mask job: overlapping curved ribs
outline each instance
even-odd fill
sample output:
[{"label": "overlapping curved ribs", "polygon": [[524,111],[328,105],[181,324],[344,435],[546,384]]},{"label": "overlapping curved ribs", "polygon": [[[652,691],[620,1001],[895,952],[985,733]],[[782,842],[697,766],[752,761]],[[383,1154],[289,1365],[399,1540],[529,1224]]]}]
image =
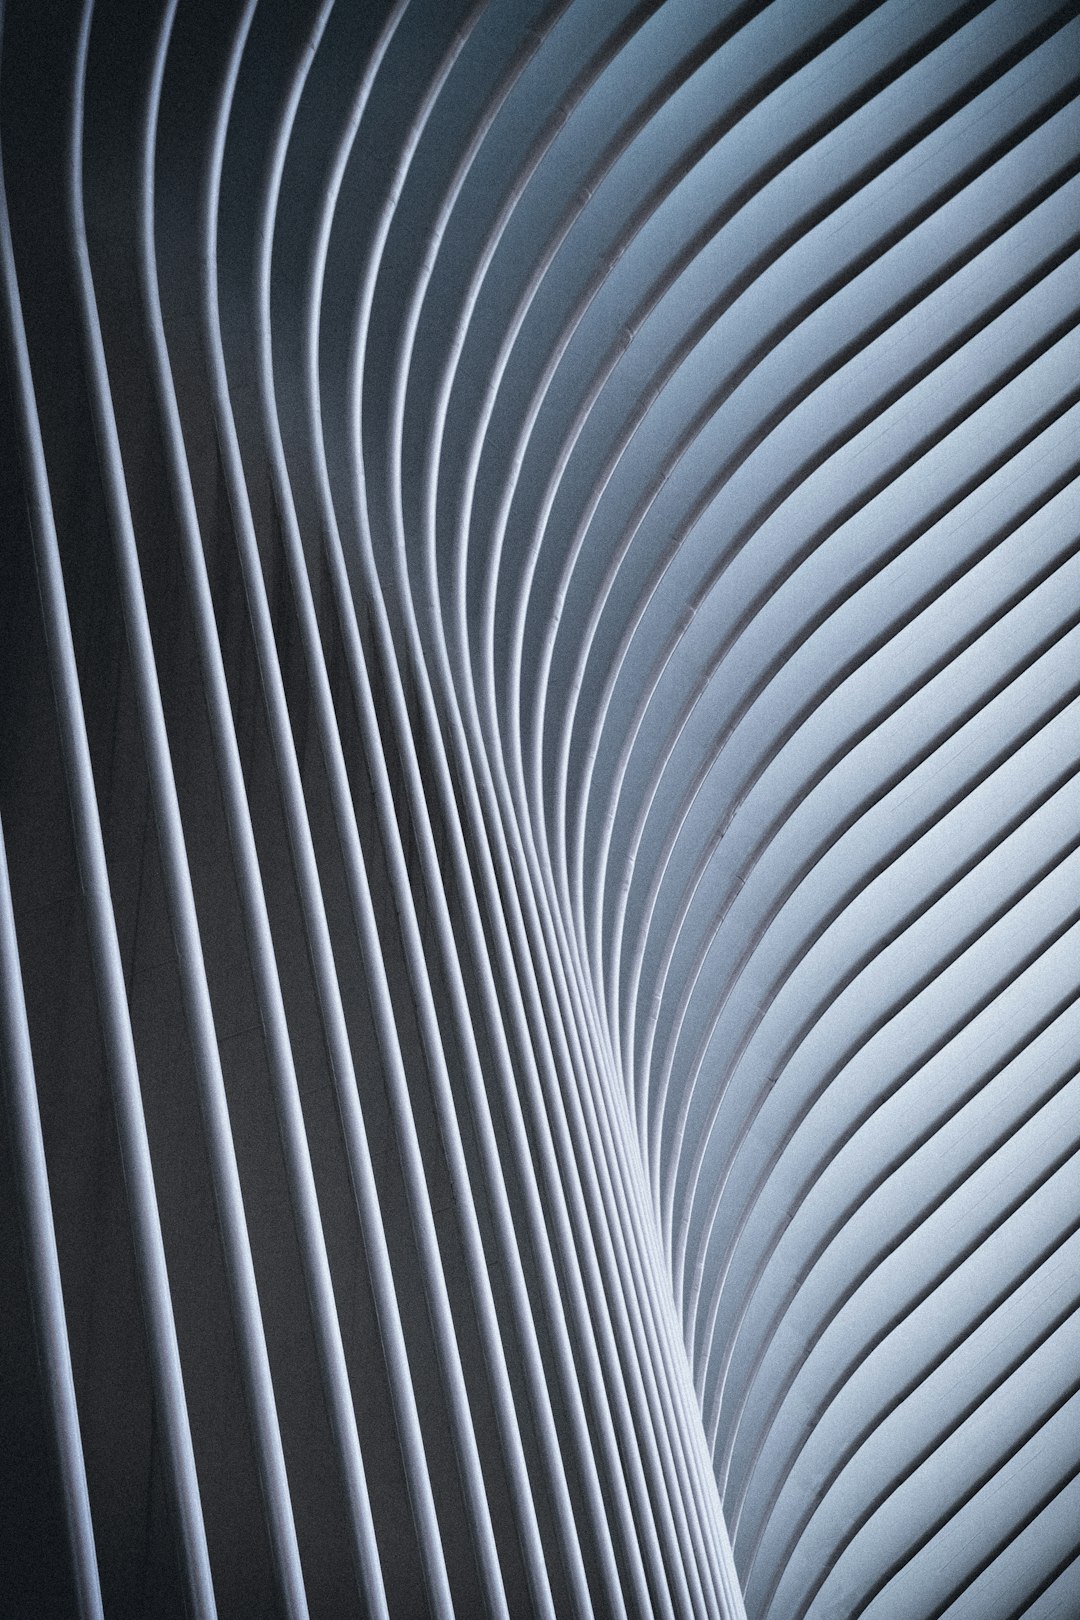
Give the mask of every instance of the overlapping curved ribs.
[{"label": "overlapping curved ribs", "polygon": [[6,1100],[7,1592],[12,1613],[797,1617],[1052,1616],[1077,1603],[1078,1014],[1080,21],[1062,1],[490,0],[7,3],[0,63],[4,564],[0,1049]]}]

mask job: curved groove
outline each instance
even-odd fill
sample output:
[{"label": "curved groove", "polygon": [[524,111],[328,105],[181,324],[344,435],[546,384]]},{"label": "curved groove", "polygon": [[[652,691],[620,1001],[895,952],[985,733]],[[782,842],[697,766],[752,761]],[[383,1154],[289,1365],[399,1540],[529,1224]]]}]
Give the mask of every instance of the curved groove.
[{"label": "curved groove", "polygon": [[[857,502],[850,503],[827,528],[813,536],[805,553],[796,554],[779,584],[793,578],[812,550],[827,542],[835,527],[857,515],[863,505],[884,492],[896,478],[913,467],[928,444],[936,441],[936,434],[911,447],[897,471],[892,467],[866,490],[861,490]],[[947,424],[945,431],[951,431],[961,423],[966,415],[971,414],[1022,373],[1026,368],[1073,329],[1072,320],[1065,322],[1015,362],[1015,369],[1010,368],[987,384],[984,393],[971,396],[965,402],[964,411]],[[759,520],[756,513],[744,533],[751,538],[766,518],[775,514],[786,498],[810,477],[826,468],[831,457],[850,444],[868,420],[876,420],[876,412],[846,427],[841,434],[809,463],[792,476],[792,484],[783,496],[774,496],[774,504],[764,509],[766,515]],[[763,596],[749,605],[726,637],[718,652],[717,667],[737,644],[739,638],[750,626],[767,599]],[[652,908],[656,891],[663,881],[668,852],[665,848],[645,903],[647,916]],[[736,712],[733,724],[737,724],[755,694],[753,690]],[[629,977],[631,987],[635,981],[645,929]],[[908,391],[906,376],[897,383],[894,398],[898,399]],[[921,381],[928,373],[915,372],[915,382]],[[631,858],[637,857],[636,841],[631,846]],[[621,942],[613,953],[617,961],[621,951]],[[629,1023],[632,1002],[628,1002],[626,1016]],[[981,332],[984,326],[981,321],[974,330]],[[774,579],[771,584],[774,591],[778,582]],[[676,828],[682,817],[676,816]],[[962,332],[960,336],[961,343],[966,335]]]},{"label": "curved groove", "polygon": [[[908,1398],[952,1355],[962,1348],[977,1327],[982,1326],[1007,1302],[1019,1286],[1039,1270],[1080,1228],[1075,1221],[1064,1228],[1059,1238],[1032,1258],[1021,1272],[987,1301],[975,1318],[967,1320],[938,1353],[934,1364],[899,1386],[891,1397],[888,1407],[875,1414],[874,1419],[856,1437],[850,1451],[852,1457],[883,1423],[885,1419],[894,1415]],[[859,1517],[868,1522],[879,1503],[871,1497]],[[942,1279],[938,1277],[921,1298],[911,1302],[912,1309],[931,1297],[934,1287],[940,1286]],[[814,1576],[818,1584],[823,1584],[830,1570],[823,1564]],[[767,1612],[780,1580],[776,1576],[765,1601]],[[881,1491],[881,1502],[886,1501],[895,1487],[891,1483]],[[1065,1321],[1074,1309],[1071,1305],[1062,1308],[1059,1321]],[[881,1343],[898,1323],[890,1322],[879,1338]],[[957,1421],[962,1423],[968,1414],[967,1405],[959,1408]],[[854,1538],[862,1524],[856,1524],[850,1527],[850,1538]],[[972,1400],[972,1411],[982,1399],[981,1390]],[[936,1442],[929,1442],[927,1456],[933,1450]],[[836,1467],[835,1477],[839,1477],[843,1462]]]},{"label": "curved groove", "polygon": [[[1064,639],[1075,628],[1076,622],[1074,617],[1065,621],[1064,627],[1058,627],[1044,640],[1026,653],[1025,658],[1019,669],[1009,668],[999,679],[996,692],[992,687],[990,694],[980,694],[981,701],[977,701],[973,706],[962,711],[960,715],[951,719],[951,723],[941,731],[934,734],[932,748],[940,747],[959,731],[960,727],[968,722],[979,709],[986,706],[987,702],[1005,687],[1019,679],[1024,670],[1047,652],[1050,648]],[[748,1044],[771,1003],[763,1002],[758,1008],[743,1037],[743,1047]],[[699,1174],[704,1155],[703,1151],[707,1141],[704,1135],[693,1159],[693,1173],[695,1177]],[[796,958],[789,969],[779,978],[776,994],[782,988],[786,977],[798,966],[800,958]],[[819,931],[824,931],[834,919],[834,908],[822,918],[819,924]],[[732,1071],[742,1056],[742,1048],[739,1048],[729,1061],[728,1072]],[[905,843],[898,843],[890,853],[890,860],[899,856],[905,850]],[[832,765],[833,761],[827,759],[823,762],[822,777]],[[900,771],[910,771],[913,761],[908,760],[900,767]],[[727,1170],[715,1185],[715,1196],[727,1174]],[[772,1072],[778,1073],[782,1061],[778,1056]],[[804,948],[804,956],[813,946],[815,941],[812,937],[808,946]],[[697,1063],[704,1060],[704,1042]],[[868,735],[873,729],[874,722],[870,722],[866,728]],[[957,651],[958,655],[968,649],[961,644]],[[852,741],[863,740],[857,731]],[[758,1097],[758,1107],[764,1102],[764,1097]],[[970,643],[971,647],[976,646],[977,636]],[[883,791],[887,791],[891,783],[887,782]],[[820,859],[820,852],[816,851],[814,857]],[[728,1164],[732,1163],[732,1155],[728,1155]],[[945,813],[944,806],[939,812],[939,816]],[[874,721],[878,724],[882,723],[874,716]],[[681,1268],[681,1252],[678,1260]],[[865,812],[865,805],[860,808]],[[896,709],[900,708],[897,702]],[[948,809],[953,807],[950,803]]]},{"label": "curved groove", "polygon": [[0,1359],[5,1597],[83,1616],[609,1616],[704,1620],[1012,1618],[1080,1603],[1080,1565],[1067,1533],[1080,1489],[1072,1341],[1078,1318],[1077,1108],[1078,468],[1080,29],[1072,0],[722,0],[149,0],[6,0],[0,60],[0,482],[8,537],[0,558],[0,1025],[11,1348]]},{"label": "curved groove", "polygon": [[[769,348],[761,343],[742,368],[731,376],[720,392],[714,395],[707,406],[703,408],[700,421],[706,423],[711,419],[714,404],[721,404],[732,389],[745,379],[769,352]],[[607,680],[605,691],[605,701],[600,706],[598,712],[603,716],[607,707],[619,668],[625,655],[626,644],[625,639],[616,657],[611,674]],[[761,275],[768,269],[775,254],[783,249],[785,244],[781,242],[771,251],[769,256],[756,262],[754,267]],[[639,515],[634,518],[629,528],[629,534],[631,538],[648,511],[651,499],[647,496],[642,504]],[[840,284],[866,265],[858,262],[836,279]],[[656,586],[650,584],[639,608],[639,613],[644,611],[644,607]],[[716,307],[722,308],[738,294],[740,284],[736,283],[732,293],[725,296],[724,304]],[[686,523],[686,529],[691,529],[699,508],[695,507]],[[662,487],[674,463],[669,463],[669,468],[658,481],[658,487]],[[733,461],[725,461],[723,476],[727,476],[728,469],[733,469],[737,463]],[[700,506],[707,505],[712,486],[701,499]],[[688,436],[697,431],[697,423],[693,422],[687,430]],[[636,732],[639,722],[635,722],[630,733],[630,741]],[[579,841],[578,870],[580,874],[581,846],[579,833]],[[923,214],[932,210],[924,204],[918,213]],[[787,335],[787,323],[781,330],[781,336]],[[661,561],[666,566],[670,559],[667,554]],[[872,262],[875,254],[871,253],[867,256],[867,262]],[[815,304],[811,303],[806,313],[812,313]],[[681,443],[677,454],[684,453]],[[595,743],[590,751],[590,756],[595,750]],[[623,543],[624,548],[629,542],[625,539]],[[636,621],[631,621],[631,631]],[[617,565],[618,557],[612,567]],[[610,830],[610,819],[607,824]],[[965,179],[970,177],[965,174]],[[620,769],[618,776],[622,774]]]},{"label": "curved groove", "polygon": [[[942,1110],[902,1154],[898,1152],[876,1175],[862,1196],[871,1197],[882,1191],[890,1178],[933,1141],[959,1114],[1025,1052],[1028,1046],[1055,1025],[1077,1002],[1074,995],[1061,998],[1037,1025],[1025,1030],[1023,1036],[959,1098],[958,1105],[950,1112]],[[915,1209],[897,1232],[895,1246],[907,1242],[982,1166],[983,1160],[973,1169],[966,1164],[934,1191],[933,1198]],[[806,1351],[809,1356],[834,1321],[886,1257],[886,1251],[877,1249],[848,1280],[820,1323],[806,1339]],[[1056,1083],[1048,1096],[1041,1091],[1027,1109],[1020,1112],[1005,1131],[991,1137],[983,1151],[985,1161],[1039,1114],[1074,1077],[1068,1072]],[[851,1222],[858,1210],[849,1207],[835,1222],[826,1239],[818,1244],[803,1270],[807,1277],[827,1250],[831,1241]],[[765,1424],[749,1469],[751,1473],[772,1432],[772,1422],[791,1384],[782,1387],[775,1400],[770,1419]],[[743,1499],[737,1499],[733,1519],[737,1529]],[[789,1473],[796,1456],[792,1451],[785,1466]],[[751,1568],[757,1545],[755,1541],[749,1555]]]},{"label": "curved groove", "polygon": [[[875,1022],[851,1048],[845,1050],[820,1088],[794,1118],[779,1153],[786,1149],[824,1091],[863,1052],[876,1035],[964,957],[974,945],[983,941],[995,926],[1020,907],[1047,878],[1052,877],[1065,862],[1080,849],[1080,837],[1059,850],[1020,889],[1008,894],[997,909],[962,938],[940,964],[934,960],[923,976],[900,1000],[883,1008]],[[1045,950],[1042,938],[1027,954],[1018,958],[1004,977],[990,983],[970,1006],[899,1072],[892,1084],[899,1090],[914,1071],[932,1058],[974,1018],[987,1008]],[[876,1100],[866,1104],[829,1147],[830,1156],[839,1153],[855,1130],[869,1119],[877,1107]],[[740,1231],[749,1222],[760,1191],[773,1167],[768,1164],[762,1171],[740,1219]],[[1080,918],[1080,911],[1074,911],[1055,924],[1050,940],[1060,936]],[[796,1210],[808,1192],[821,1167],[817,1165],[794,1196]],[[727,1259],[710,1310],[707,1332],[711,1335],[719,1294],[727,1274]],[[722,1379],[736,1347],[733,1340],[725,1350]],[[751,1290],[757,1285],[759,1274],[751,1280]],[[830,999],[829,1005],[838,998],[839,990]],[[852,980],[860,970],[854,966]]]},{"label": "curved groove", "polygon": [[[1036,1181],[1004,1206],[988,1230],[982,1230],[951,1258],[949,1268],[938,1270],[914,1299],[908,1302],[905,1314],[909,1314],[941,1285],[952,1271],[972,1257],[1014,1213],[1076,1154],[1076,1143],[1070,1143],[1039,1175]],[[888,1257],[880,1252],[868,1261],[832,1307],[828,1317],[807,1341],[807,1354],[811,1354],[836,1319]],[[918,1211],[900,1232],[899,1242],[907,1242],[976,1172],[966,1169],[937,1195],[933,1208]],[[818,1409],[823,1412],[836,1400],[857,1369],[849,1364],[832,1382]],[[853,1444],[818,1490],[817,1499],[821,1499],[858,1448]],[[1066,1074],[1049,1099],[1041,1097],[1030,1113],[1032,1119],[1076,1076],[1073,1071]],[[810,1507],[788,1535],[789,1549],[794,1546],[814,1510]],[[987,1146],[976,1171],[1009,1140],[1009,1135]],[[748,1572],[753,1569],[756,1552],[765,1529],[764,1524],[748,1555]],[[790,1474],[798,1460],[798,1453],[792,1451],[785,1465],[785,1471]],[[890,1320],[882,1335],[894,1331],[903,1315]],[[858,1444],[865,1443],[872,1429],[861,1434]],[[778,1410],[786,1394],[785,1390],[776,1402]],[[1021,1129],[1029,1120],[1020,1119],[1016,1128]],[[850,1537],[855,1535],[858,1524],[851,1526]]]},{"label": "curved groove", "polygon": [[[726,918],[728,906],[724,905],[712,921],[681,1002],[661,1068],[660,1095],[666,1099],[672,1063],[691,996],[694,992],[708,952],[712,949]],[[796,888],[790,881],[756,926],[755,931],[726,976],[720,995],[716,998],[711,1025],[737,987],[745,967]],[[986,543],[968,557],[973,568],[1016,528],[1020,527],[1069,487],[1077,469],[1072,464],[1038,497],[1030,510],[1022,509],[1017,519],[1010,519],[1004,530],[993,530]],[[842,747],[822,760],[811,778],[801,785],[802,795],[820,784],[844,755],[852,753],[858,744],[868,738],[883,717],[875,712],[868,720],[845,737]],[[785,816],[773,821],[738,868],[731,898],[740,892],[754,872],[772,840],[786,823]],[[918,613],[928,604],[926,599],[917,599],[908,622],[891,620],[868,646],[867,658],[877,655],[887,646],[890,639],[916,620]],[[965,644],[958,644],[928,668],[923,680],[914,679],[902,691],[903,698],[910,698],[924,685],[936,678],[952,661],[966,650]],[[815,693],[809,703],[797,710],[785,732],[787,741],[839,690],[839,685],[822,700]],[[820,860],[856,822],[837,827],[826,844],[814,852],[814,859],[805,863],[799,876],[805,879],[813,869],[816,860]],[[748,784],[735,799],[731,818],[740,810],[769,767],[768,762],[755,770]],[[851,885],[838,897],[822,926],[828,926],[858,890],[858,885]],[[692,896],[701,882],[717,841],[712,839],[693,876]],[[906,837],[890,851],[889,860],[896,860],[926,826],[919,824],[909,830]],[[868,878],[879,878],[889,863],[879,859]],[[966,563],[946,585],[949,590],[969,571]],[[938,818],[948,813],[957,801],[946,800],[936,810]],[[681,1142],[686,1101],[678,1117],[676,1140]],[[1002,612],[1007,613],[1023,598],[1019,595],[1004,602]],[[985,622],[972,632],[968,645],[987,627]],[[685,917],[689,908],[687,899],[682,902],[678,918]],[[671,1229],[670,1192],[665,1230]],[[663,988],[663,979],[654,995],[654,1009]],[[927,596],[931,602],[938,596],[935,590]],[[665,957],[662,973],[668,973],[668,961]],[[1044,582],[1036,576],[1032,589]],[[770,762],[780,753],[777,748],[770,757]],[[871,805],[863,805],[861,813],[866,813]],[[653,1016],[650,1012],[650,1042]],[[905,766],[910,770],[914,762],[908,761]],[[696,1072],[700,1057],[692,1065]],[[880,796],[871,802],[880,802]]]},{"label": "curved groove", "polygon": [[[713,492],[714,488],[715,480],[707,488],[705,495],[699,498],[698,502],[692,510],[689,520],[688,526],[692,526],[700,512],[708,502]],[[721,478],[726,477],[730,469],[726,461],[720,473]],[[691,605],[692,609],[696,612],[700,598],[695,598]],[[667,479],[661,479],[661,486]],[[609,691],[608,696],[611,696]],[[602,707],[601,712],[604,712]]]}]

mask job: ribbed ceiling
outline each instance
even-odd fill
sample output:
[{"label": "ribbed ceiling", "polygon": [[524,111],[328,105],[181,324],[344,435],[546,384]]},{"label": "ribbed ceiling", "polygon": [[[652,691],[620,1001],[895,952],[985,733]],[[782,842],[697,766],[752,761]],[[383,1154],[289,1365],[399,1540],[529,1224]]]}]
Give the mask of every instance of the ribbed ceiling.
[{"label": "ribbed ceiling", "polygon": [[4,328],[1,810],[11,879],[0,887],[0,993],[10,1149],[1,1280],[13,1299],[3,1496],[12,1614],[671,1616],[760,1620],[1046,1620],[1080,1613],[1080,332],[1080,22],[1074,0],[547,0],[248,0],[7,0],[0,67]]}]

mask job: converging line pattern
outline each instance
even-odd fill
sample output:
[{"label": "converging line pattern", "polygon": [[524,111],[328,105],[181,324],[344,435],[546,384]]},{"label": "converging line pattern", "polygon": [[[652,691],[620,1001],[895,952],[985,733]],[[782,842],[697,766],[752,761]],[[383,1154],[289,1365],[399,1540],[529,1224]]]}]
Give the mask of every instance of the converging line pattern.
[{"label": "converging line pattern", "polygon": [[5,1149],[0,1158],[0,1613],[100,1617],[621,1617],[631,1620],[1050,1620],[1080,1605],[1080,14],[1051,0],[5,0],[0,39],[0,571],[0,1051]]}]

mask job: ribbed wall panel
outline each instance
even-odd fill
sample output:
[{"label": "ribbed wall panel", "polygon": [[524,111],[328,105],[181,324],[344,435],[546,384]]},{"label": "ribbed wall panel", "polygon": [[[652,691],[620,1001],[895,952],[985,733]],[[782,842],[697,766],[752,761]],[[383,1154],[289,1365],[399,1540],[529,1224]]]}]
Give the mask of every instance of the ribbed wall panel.
[{"label": "ribbed wall panel", "polygon": [[0,1236],[0,1616],[671,1617],[681,1620],[1010,1620],[1080,1612],[1080,1112],[1080,524],[1080,17],[1061,0],[489,0],[6,1],[0,57],[1,347],[0,1055],[6,1108]]}]

